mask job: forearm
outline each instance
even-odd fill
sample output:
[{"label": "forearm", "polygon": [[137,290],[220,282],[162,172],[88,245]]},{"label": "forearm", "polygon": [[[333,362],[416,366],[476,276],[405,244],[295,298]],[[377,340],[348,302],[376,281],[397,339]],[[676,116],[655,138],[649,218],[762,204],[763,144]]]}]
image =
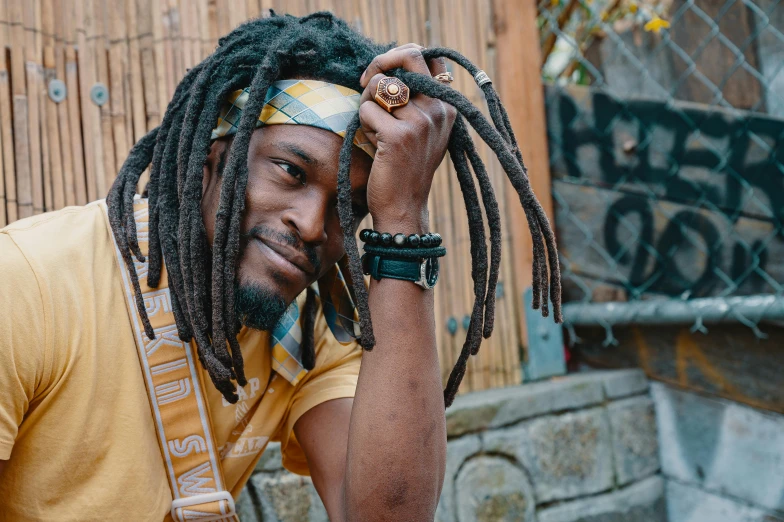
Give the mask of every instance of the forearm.
[{"label": "forearm", "polygon": [[[371,281],[369,303],[376,341],[374,351],[364,353],[351,417],[346,472],[345,506],[348,520],[376,521],[381,520],[432,521],[443,481],[446,449],[446,438],[444,406],[434,328],[433,291],[423,289],[408,281],[383,279]],[[374,223],[379,230],[425,232],[426,215],[424,219]]]}]

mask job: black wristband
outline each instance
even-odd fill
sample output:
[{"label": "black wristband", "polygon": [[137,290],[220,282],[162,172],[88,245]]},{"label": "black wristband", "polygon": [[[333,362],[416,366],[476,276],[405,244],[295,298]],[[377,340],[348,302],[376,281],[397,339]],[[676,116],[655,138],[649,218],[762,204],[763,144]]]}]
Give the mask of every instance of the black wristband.
[{"label": "black wristband", "polygon": [[374,254],[392,258],[405,259],[417,259],[442,257],[446,255],[446,247],[414,248],[401,248],[378,246],[367,244],[364,247],[364,251],[370,254]]}]

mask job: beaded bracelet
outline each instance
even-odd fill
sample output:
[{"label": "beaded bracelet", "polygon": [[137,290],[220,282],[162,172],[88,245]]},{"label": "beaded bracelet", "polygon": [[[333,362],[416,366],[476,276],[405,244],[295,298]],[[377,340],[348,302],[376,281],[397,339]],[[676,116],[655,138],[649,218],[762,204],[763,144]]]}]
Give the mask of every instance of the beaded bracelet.
[{"label": "beaded bracelet", "polygon": [[446,255],[446,247],[413,248],[397,248],[366,244],[364,248],[365,253],[381,255],[386,257],[404,259],[417,259],[442,257]]},{"label": "beaded bracelet", "polygon": [[407,236],[405,234],[399,233],[393,235],[389,233],[380,233],[372,229],[365,229],[360,232],[359,238],[367,245],[398,248],[428,248],[441,246],[442,238],[440,234],[436,233],[429,233],[421,235],[417,234],[411,234]]}]

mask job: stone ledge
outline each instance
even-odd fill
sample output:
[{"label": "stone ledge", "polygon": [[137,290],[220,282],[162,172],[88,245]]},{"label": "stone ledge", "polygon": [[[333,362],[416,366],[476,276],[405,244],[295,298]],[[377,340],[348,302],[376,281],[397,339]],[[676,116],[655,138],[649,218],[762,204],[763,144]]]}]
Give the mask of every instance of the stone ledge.
[{"label": "stone ledge", "polygon": [[611,399],[616,399],[644,393],[648,391],[648,381],[643,371],[638,369],[630,369],[628,370],[595,372],[602,381],[606,398]]},{"label": "stone ledge", "polygon": [[309,477],[303,477],[284,471],[273,473],[259,473],[251,477],[247,487],[253,489],[261,505],[261,519],[265,522],[328,522],[326,510]]},{"label": "stone ledge", "polygon": [[653,402],[649,396],[639,396],[612,402],[607,406],[607,410],[612,432],[612,442],[616,475],[618,485],[624,485],[652,474],[660,469],[659,450],[655,410]]},{"label": "stone ledge", "polygon": [[655,476],[610,493],[576,500],[540,510],[537,515],[538,522],[598,522],[603,521],[644,522],[667,522],[664,494],[664,480],[659,476]]},{"label": "stone ledge", "polygon": [[512,387],[482,391],[458,397],[453,404],[446,412],[447,432],[449,437],[457,437],[464,434],[507,426],[522,420],[550,413],[577,409],[599,404],[606,400],[629,396],[646,392],[648,388],[647,380],[641,370],[615,370],[590,372],[559,377],[546,381]]},{"label": "stone ledge", "polygon": [[659,442],[661,449],[661,464],[664,475],[705,490],[728,496],[768,510],[784,511],[784,415],[766,412],[725,400],[702,396],[658,383],[652,383],[651,390],[656,409]]},{"label": "stone ledge", "polygon": [[538,504],[590,495],[611,489],[613,485],[612,449],[609,424],[605,409],[600,407],[557,415],[548,415],[522,423],[516,426],[486,433],[483,437],[483,451],[489,454],[501,454],[512,458],[527,471],[533,486]]},{"label": "stone ledge", "polygon": [[713,522],[784,522],[784,517],[768,511],[725,497],[709,493],[696,487],[671,480],[666,480],[666,487],[668,518],[668,522],[691,522],[695,520],[703,520]]}]

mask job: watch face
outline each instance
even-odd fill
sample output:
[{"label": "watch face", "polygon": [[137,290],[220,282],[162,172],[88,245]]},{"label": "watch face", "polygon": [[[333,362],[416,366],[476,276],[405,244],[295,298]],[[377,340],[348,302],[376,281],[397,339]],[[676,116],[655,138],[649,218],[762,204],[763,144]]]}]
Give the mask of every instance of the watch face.
[{"label": "watch face", "polygon": [[425,263],[425,280],[427,287],[431,288],[434,287],[437,282],[439,274],[439,263],[438,258],[428,258]]}]

